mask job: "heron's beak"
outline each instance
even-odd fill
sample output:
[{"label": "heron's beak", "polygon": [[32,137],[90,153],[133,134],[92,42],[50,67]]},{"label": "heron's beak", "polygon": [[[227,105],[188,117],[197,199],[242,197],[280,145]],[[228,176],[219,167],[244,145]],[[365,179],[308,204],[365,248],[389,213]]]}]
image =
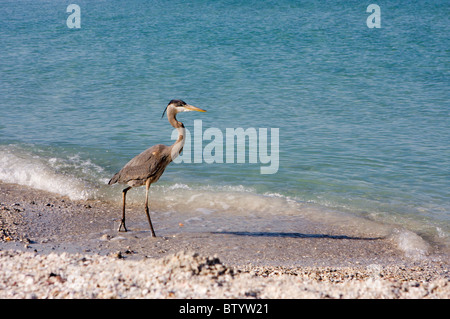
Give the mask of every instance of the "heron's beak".
[{"label": "heron's beak", "polygon": [[192,111],[205,112],[207,111],[200,108],[190,105],[189,106],[188,104],[184,106],[185,111]]}]

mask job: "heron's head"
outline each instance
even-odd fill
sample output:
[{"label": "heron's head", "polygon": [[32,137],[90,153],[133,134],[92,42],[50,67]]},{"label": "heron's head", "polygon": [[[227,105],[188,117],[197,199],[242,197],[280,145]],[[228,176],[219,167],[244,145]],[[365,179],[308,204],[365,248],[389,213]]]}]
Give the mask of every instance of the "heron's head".
[{"label": "heron's head", "polygon": [[167,113],[176,114],[182,112],[198,111],[199,112],[206,112],[206,110],[201,109],[197,107],[190,105],[181,100],[171,100],[164,111],[162,115],[162,118],[167,110]]}]

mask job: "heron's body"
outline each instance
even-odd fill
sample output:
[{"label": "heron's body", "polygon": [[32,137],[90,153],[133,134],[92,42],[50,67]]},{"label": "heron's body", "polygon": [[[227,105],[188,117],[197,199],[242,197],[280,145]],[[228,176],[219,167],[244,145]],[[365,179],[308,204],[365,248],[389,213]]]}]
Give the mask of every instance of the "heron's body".
[{"label": "heron's body", "polygon": [[170,157],[170,147],[160,144],[151,147],[135,157],[131,160],[117,173],[113,176],[109,183],[109,184],[120,183],[127,184],[132,187],[144,186],[149,179],[151,184],[157,182],[167,166],[172,160]]},{"label": "heron's body", "polygon": [[146,193],[145,208],[151,231],[153,236],[155,236],[148,209],[148,191],[151,184],[157,182],[167,167],[179,154],[184,146],[185,136],[185,129],[183,123],[176,120],[176,114],[181,112],[190,111],[198,111],[205,112],[204,110],[191,106],[180,100],[171,100],[166,108],[168,120],[172,126],[178,129],[179,136],[176,142],[170,146],[159,144],[153,146],[141,153],[132,159],[117,173],[112,177],[108,184],[122,183],[129,186],[123,190],[123,211],[121,223],[119,227],[119,232],[123,227],[126,232],[125,222],[125,211],[126,193],[130,188],[146,185]]}]

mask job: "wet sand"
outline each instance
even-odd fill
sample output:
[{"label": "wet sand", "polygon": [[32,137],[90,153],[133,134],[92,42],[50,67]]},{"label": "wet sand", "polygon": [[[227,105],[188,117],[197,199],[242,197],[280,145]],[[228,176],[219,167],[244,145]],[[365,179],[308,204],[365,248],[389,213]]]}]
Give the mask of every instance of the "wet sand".
[{"label": "wet sand", "polygon": [[[227,298],[450,298],[450,288],[447,256],[435,249],[427,256],[418,259],[408,257],[386,236],[366,234],[356,229],[334,227],[315,221],[303,221],[301,229],[286,231],[279,227],[271,227],[271,221],[259,222],[253,230],[250,219],[245,219],[246,227],[241,227],[235,216],[221,216],[220,225],[227,225],[228,219],[230,227],[201,227],[196,224],[196,216],[152,211],[152,220],[158,238],[151,237],[143,207],[130,205],[127,209],[127,233],[117,232],[121,209],[117,203],[97,201],[76,201],[51,193],[13,184],[0,183],[0,257],[4,266],[13,259],[18,271],[4,275],[14,277],[17,283],[28,278],[19,275],[30,271],[36,289],[0,286],[0,297],[39,298]],[[104,271],[126,277],[145,276],[141,285],[130,279],[129,283],[139,289],[131,293],[124,287],[90,294],[72,286],[72,293],[65,291],[64,286],[75,262],[84,259],[94,274],[90,278],[97,284],[106,278],[99,275]],[[60,293],[53,294],[42,288],[54,272],[39,274],[30,270],[43,264],[48,268],[57,267],[62,279]],[[162,281],[154,272],[163,276],[169,267],[176,272],[166,284],[155,290],[144,288],[146,281]],[[202,274],[194,272],[191,267],[204,269],[205,263],[215,269]],[[179,267],[184,261],[193,266]],[[126,285],[127,279],[114,285]],[[80,279],[85,275],[77,272]]]}]

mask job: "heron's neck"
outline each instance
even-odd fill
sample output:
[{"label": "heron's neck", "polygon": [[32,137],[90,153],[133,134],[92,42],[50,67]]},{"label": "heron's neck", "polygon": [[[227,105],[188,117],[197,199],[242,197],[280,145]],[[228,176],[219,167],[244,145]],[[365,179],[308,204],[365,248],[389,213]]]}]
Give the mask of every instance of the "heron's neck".
[{"label": "heron's neck", "polygon": [[186,134],[184,124],[176,120],[175,116],[171,117],[169,117],[169,120],[170,124],[178,130],[178,138],[175,143],[171,146],[171,160],[173,160],[179,155],[182,150],[184,146],[185,140],[185,136]]}]

